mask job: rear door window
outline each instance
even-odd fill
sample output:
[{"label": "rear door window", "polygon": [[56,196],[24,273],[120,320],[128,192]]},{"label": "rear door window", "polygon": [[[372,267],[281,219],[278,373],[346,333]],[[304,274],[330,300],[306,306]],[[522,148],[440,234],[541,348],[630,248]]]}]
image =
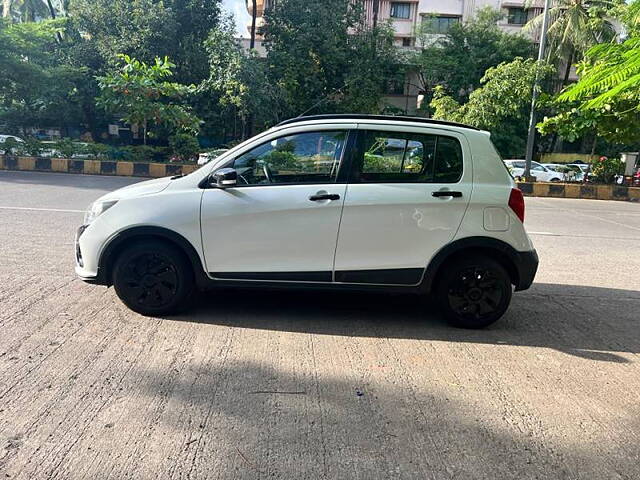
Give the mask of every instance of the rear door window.
[{"label": "rear door window", "polygon": [[455,183],[461,178],[463,167],[462,149],[458,140],[452,137],[445,136],[381,131],[366,130],[361,132],[360,151],[356,157],[351,180],[355,183]]}]

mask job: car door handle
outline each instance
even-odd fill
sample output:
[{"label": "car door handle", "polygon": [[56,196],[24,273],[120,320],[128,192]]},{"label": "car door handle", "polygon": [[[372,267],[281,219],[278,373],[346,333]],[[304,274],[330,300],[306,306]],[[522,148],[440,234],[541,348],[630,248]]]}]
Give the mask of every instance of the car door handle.
[{"label": "car door handle", "polygon": [[334,200],[336,200],[340,199],[340,194],[334,194],[324,193],[322,194],[315,194],[310,196],[309,199],[311,201]]},{"label": "car door handle", "polygon": [[462,192],[456,191],[448,191],[442,190],[440,191],[436,191],[432,192],[432,196],[435,197],[462,197]]}]

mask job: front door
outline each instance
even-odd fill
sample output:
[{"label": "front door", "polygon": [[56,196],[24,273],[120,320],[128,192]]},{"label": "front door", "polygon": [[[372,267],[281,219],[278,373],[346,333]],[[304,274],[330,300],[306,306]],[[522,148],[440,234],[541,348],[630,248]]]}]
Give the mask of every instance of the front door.
[{"label": "front door", "polygon": [[419,283],[428,262],[438,250],[452,240],[462,220],[471,195],[472,175],[468,145],[463,135],[435,129],[407,131],[389,128],[382,130],[360,129],[357,148],[347,189],[335,259],[335,282],[353,283],[412,285]]},{"label": "front door", "polygon": [[346,181],[338,182],[338,173],[346,147],[348,130],[327,130],[323,131],[306,131],[272,139],[243,153],[231,162],[223,166],[237,169],[238,185],[232,188],[212,188],[204,191],[201,208],[201,223],[203,247],[207,268],[212,277],[230,279],[289,281],[331,281],[333,263],[341,212],[346,190]]}]

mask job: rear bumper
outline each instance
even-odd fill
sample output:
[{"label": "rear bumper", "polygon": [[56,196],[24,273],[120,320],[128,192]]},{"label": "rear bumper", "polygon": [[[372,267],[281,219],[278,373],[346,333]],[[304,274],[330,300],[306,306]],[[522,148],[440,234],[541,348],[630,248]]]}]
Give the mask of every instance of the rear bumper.
[{"label": "rear bumper", "polygon": [[529,288],[533,282],[538,268],[539,261],[536,249],[524,252],[517,252],[513,258],[514,263],[517,271],[518,281],[515,286],[515,290],[518,291],[524,290]]}]

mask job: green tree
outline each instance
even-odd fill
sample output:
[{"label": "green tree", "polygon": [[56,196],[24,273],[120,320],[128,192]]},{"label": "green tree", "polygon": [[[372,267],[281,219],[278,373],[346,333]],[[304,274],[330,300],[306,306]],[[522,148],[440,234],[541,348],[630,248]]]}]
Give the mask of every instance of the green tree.
[{"label": "green tree", "polygon": [[181,83],[196,84],[208,77],[208,56],[205,45],[209,32],[220,23],[220,0],[164,0],[165,5],[171,10],[176,27],[174,39],[171,39],[171,49],[168,56],[176,62],[175,79]]},{"label": "green tree", "polygon": [[534,82],[537,74],[542,78],[548,77],[555,69],[545,63],[539,63],[532,59],[517,58],[511,62],[502,64],[488,69],[481,81],[481,87],[472,92],[467,103],[459,103],[452,97],[447,95],[442,87],[437,87],[431,105],[434,110],[434,118],[464,123],[490,131],[494,142],[501,154],[506,157],[516,157],[524,154],[527,129],[528,109],[530,105]]},{"label": "green tree", "polygon": [[0,18],[0,122],[15,130],[24,130],[24,127],[44,124],[65,126],[79,123],[81,116],[77,94],[77,84],[84,75],[83,69],[70,66],[62,61],[60,47],[55,36],[64,29],[65,20],[49,20],[37,23],[32,22],[12,24]]},{"label": "green tree", "polygon": [[[624,0],[554,0],[549,12],[549,22],[547,42],[547,61],[555,61],[556,67],[563,65],[565,69],[563,80],[565,86],[568,82],[571,66],[576,60],[580,60],[589,48],[599,43],[608,42],[614,38],[616,33],[613,25],[610,20],[612,14],[624,5]],[[532,32],[538,32],[542,25],[543,17],[542,13],[528,22],[524,29]]]},{"label": "green tree", "polygon": [[544,120],[538,127],[541,132],[546,133],[556,132],[570,139],[592,132],[610,142],[632,144],[640,141],[640,61],[640,1],[636,0],[630,7],[626,19],[629,36],[623,43],[605,43],[594,46],[586,52],[585,60],[578,65],[579,81],[568,87],[558,95],[553,104],[558,113]]},{"label": "green tree", "polygon": [[208,55],[209,77],[199,85],[199,92],[204,95],[214,95],[220,107],[230,115],[240,117],[242,124],[242,137],[248,136],[250,127],[247,122],[253,117],[258,123],[269,124],[278,120],[279,103],[281,99],[281,91],[269,81],[266,70],[266,61],[258,57],[256,51],[247,51],[243,48],[235,37],[235,25],[231,19],[227,19],[216,28],[212,29],[205,44]]},{"label": "green tree", "polygon": [[417,49],[409,52],[405,61],[409,66],[409,70],[417,72],[418,87],[426,94],[427,105],[433,93],[433,89],[439,85],[445,86],[455,100],[464,102],[471,93],[481,85],[481,80],[488,69],[501,63],[511,61],[517,57],[533,57],[534,47],[531,41],[523,36],[506,33],[500,30],[497,23],[503,14],[488,7],[479,10],[472,21],[453,25],[445,35],[434,35],[433,28],[427,17],[417,29]]},{"label": "green tree", "polygon": [[388,30],[381,28],[371,29],[364,26],[364,16],[361,3],[348,0],[328,0],[312,3],[305,0],[281,0],[265,14],[266,23],[263,29],[267,51],[267,66],[270,81],[283,92],[284,109],[278,116],[296,116],[306,112],[311,113],[334,112],[346,107],[363,111],[379,110],[383,89],[383,80],[396,63],[393,49],[387,48],[391,41]]},{"label": "green tree", "polygon": [[[153,63],[155,58],[169,56],[176,65],[174,69],[174,81],[183,84],[198,84],[208,76],[207,55],[204,44],[210,29],[216,26],[218,21],[220,0],[71,0],[68,10],[70,20],[63,45],[66,63],[87,69],[86,81],[79,85],[77,94],[81,101],[84,120],[95,136],[103,131],[108,120],[101,109],[95,109],[95,98],[100,93],[95,77],[104,75],[118,64],[118,54],[125,54],[147,63]],[[203,98],[194,97],[190,99],[197,115],[205,117],[213,114],[209,109],[215,104]]]},{"label": "green tree", "polygon": [[162,2],[151,0],[72,0],[69,14],[71,21],[69,28],[74,38],[71,55],[79,62],[99,75],[119,62],[117,54],[126,54],[141,61],[151,62],[156,58],[170,55],[175,44],[177,25],[174,13]]},{"label": "green tree", "polygon": [[172,76],[172,69],[175,65],[166,58],[162,59],[156,58],[154,64],[148,64],[132,58],[127,55],[118,55],[122,62],[121,66],[115,71],[97,79],[102,93],[97,99],[98,105],[111,112],[122,114],[122,120],[142,128],[144,145],[147,140],[147,131],[150,125],[163,125],[174,130],[197,133],[199,126],[199,120],[183,103],[184,98],[195,91],[195,86],[170,82],[166,79]]}]

